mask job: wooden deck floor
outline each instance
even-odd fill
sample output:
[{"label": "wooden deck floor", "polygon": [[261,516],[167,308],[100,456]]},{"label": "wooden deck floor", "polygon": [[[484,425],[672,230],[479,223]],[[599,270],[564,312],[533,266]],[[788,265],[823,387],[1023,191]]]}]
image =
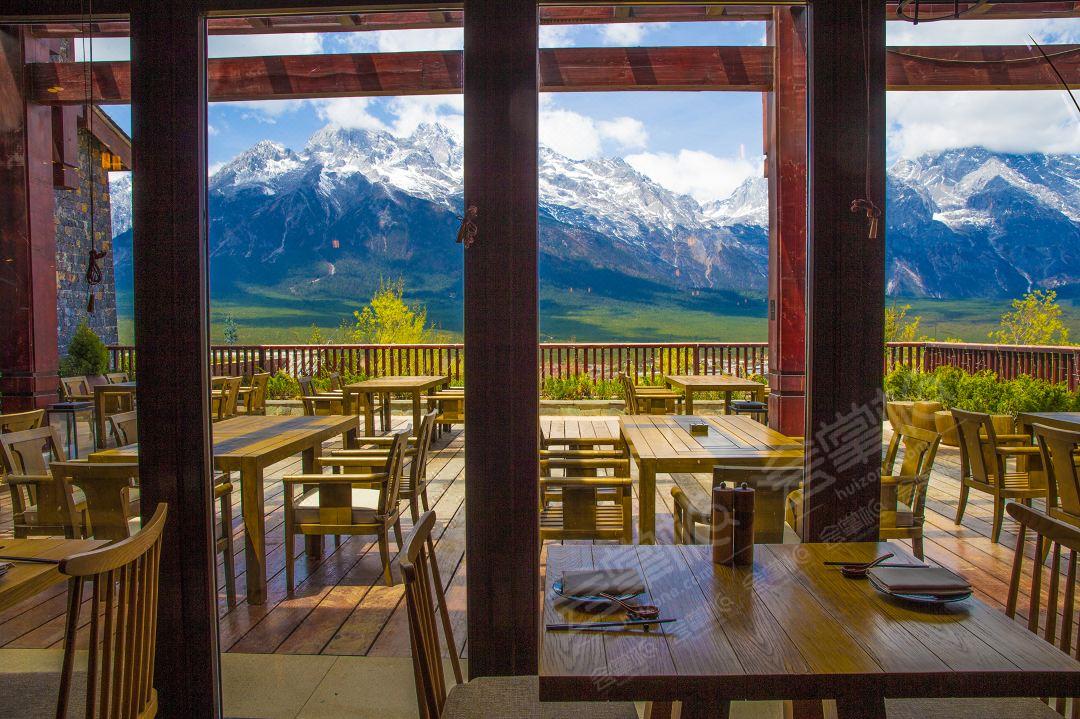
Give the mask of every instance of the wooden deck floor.
[{"label": "wooden deck floor", "polygon": [[[290,597],[285,589],[281,475],[300,471],[300,457],[279,464],[266,474],[265,505],[267,534],[268,594],[266,605],[252,606],[243,601],[245,576],[242,534],[238,518],[235,525],[239,603],[231,612],[219,587],[220,638],[223,651],[259,653],[408,656],[409,648],[402,587],[395,561],[394,574],[398,582],[393,588],[383,585],[377,547],[366,537],[345,538],[338,547],[329,539],[320,558],[309,558],[301,552],[302,540],[297,539],[296,589]],[[959,458],[957,449],[942,447],[929,489],[926,534],[926,557],[963,575],[973,584],[982,601],[1003,610],[1015,537],[1015,524],[1007,518],[1000,544],[990,542],[990,498],[972,492],[962,527],[953,523],[959,488]],[[436,548],[459,649],[466,656],[464,525],[464,435],[458,430],[436,441],[430,461],[430,497],[437,515]],[[63,634],[65,585],[58,585],[37,597],[0,614],[0,648],[59,648]],[[703,475],[658,475],[657,528],[660,542],[671,542],[671,486],[677,481],[685,490],[704,499],[709,478]],[[542,417],[548,436],[608,436],[617,433],[617,417]],[[10,503],[5,491],[0,499],[0,536],[11,535]],[[403,526],[407,531],[411,522],[406,511]],[[240,517],[237,495],[234,517]]]}]

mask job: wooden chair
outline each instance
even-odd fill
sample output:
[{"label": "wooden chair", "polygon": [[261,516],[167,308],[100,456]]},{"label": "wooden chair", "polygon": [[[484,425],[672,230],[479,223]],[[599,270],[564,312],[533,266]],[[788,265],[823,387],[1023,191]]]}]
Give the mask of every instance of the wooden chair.
[{"label": "wooden chair", "polygon": [[301,391],[301,398],[306,416],[337,415],[345,414],[343,396],[341,392],[321,392],[315,388],[313,376],[302,376],[297,378]]},{"label": "wooden chair", "polygon": [[[1032,499],[1048,496],[1044,477],[1023,472],[1008,472],[1007,459],[1014,457],[1032,457],[1040,452],[1038,447],[1027,445],[1007,445],[999,440],[989,414],[966,411],[954,408],[951,412],[956,422],[961,454],[961,487],[955,523],[960,524],[964,513],[970,489],[974,489],[991,495],[994,500],[994,515],[991,539],[996,543],[999,538],[1004,516],[1005,505],[1008,500],[1019,500],[1029,505]],[[1008,436],[1009,441],[1015,440],[1015,436]]]},{"label": "wooden chair", "polygon": [[42,409],[28,411],[15,413],[0,414],[0,434],[6,433],[17,432],[41,427],[44,420],[45,410]]},{"label": "wooden chair", "polygon": [[623,389],[625,407],[626,414],[671,414],[675,412],[677,406],[681,406],[682,400],[682,395],[667,389],[659,388],[638,387],[630,377],[621,372],[616,376]]},{"label": "wooden chair", "polygon": [[[941,437],[939,433],[906,424],[893,434],[882,466],[880,523],[879,536],[881,540],[898,539],[908,539],[912,542],[913,555],[922,560],[924,556],[923,527],[927,490]],[[904,448],[903,460],[898,473],[893,472],[901,443]]]},{"label": "wooden chair", "polygon": [[1047,514],[1056,519],[1080,527],[1080,469],[1077,464],[1080,450],[1080,432],[1063,430],[1035,423],[1033,430],[1041,452],[1043,466],[1046,473],[1048,489]]},{"label": "wooden chair", "polygon": [[[628,544],[633,542],[632,510],[631,506],[632,484],[629,459],[579,459],[554,457],[540,460],[540,489],[543,500],[540,516],[540,540],[614,540]],[[580,476],[580,470],[611,470],[614,476]],[[552,469],[563,469],[568,476],[551,476]]]},{"label": "wooden chair", "polygon": [[73,377],[61,377],[60,380],[62,395],[65,401],[74,402],[93,401],[95,396],[86,376],[75,376]]},{"label": "wooden chair", "polygon": [[[287,588],[293,590],[294,535],[377,535],[386,584],[393,585],[390,562],[388,534],[393,529],[399,548],[401,544],[399,497],[404,452],[407,439],[405,433],[397,433],[394,437],[380,472],[349,474],[309,474],[284,477],[284,514]],[[300,496],[294,495],[297,485],[306,485]]]},{"label": "wooden chair", "polygon": [[130,381],[128,373],[124,372],[113,372],[111,373],[106,373],[105,377],[108,383],[111,384],[126,383]]},{"label": "wooden chair", "polygon": [[107,422],[116,441],[117,447],[121,447],[138,443],[137,416],[137,412],[131,411],[124,413],[120,413],[111,415],[107,418]]},{"label": "wooden chair", "polygon": [[253,374],[250,385],[246,387],[241,386],[239,391],[237,411],[250,415],[265,415],[269,381],[271,374],[264,372]]},{"label": "wooden chair", "polygon": [[696,506],[682,488],[676,485],[670,489],[674,504],[673,523],[674,540],[675,544],[710,544],[711,520],[711,515]]},{"label": "wooden chair", "polygon": [[219,388],[214,392],[211,402],[211,411],[215,421],[222,421],[236,416],[238,399],[242,377],[230,377],[223,380]]},{"label": "wooden chair", "polygon": [[[1010,619],[1016,619],[1019,595],[1024,572],[1026,536],[1029,530],[1035,535],[1035,557],[1053,551],[1048,590],[1043,591],[1044,567],[1040,562],[1031,562],[1029,602],[1027,624],[1030,631],[1039,635],[1040,617],[1045,617],[1043,637],[1067,654],[1080,658],[1080,643],[1077,639],[1073,607],[1076,594],[1076,575],[1077,555],[1080,550],[1080,529],[1032,508],[1014,502],[1007,505],[1007,511],[1019,524],[1005,612]],[[1059,719],[1066,714],[1066,697],[1055,697],[1047,699],[971,699],[887,700],[886,708],[889,719]],[[1062,555],[1068,552],[1068,574],[1062,582]],[[1077,716],[1078,708],[1073,697],[1072,717]]]},{"label": "wooden chair", "polygon": [[[83,716],[93,719],[152,719],[158,712],[158,699],[154,686],[154,660],[157,634],[158,582],[162,531],[167,519],[167,506],[160,503],[145,528],[133,537],[99,549],[67,557],[59,562],[59,573],[70,578],[61,672],[8,674],[0,685],[0,705],[26,719]],[[85,670],[76,670],[77,654],[89,650]]]},{"label": "wooden chair", "polygon": [[[785,541],[785,498],[798,488],[803,478],[803,468],[751,467],[731,467],[719,466],[714,468],[712,487],[723,481],[730,486],[737,486],[745,482],[755,489],[755,543],[781,543]],[[674,501],[674,534],[676,543],[692,544],[707,543],[711,521],[711,508],[708,494],[704,508],[697,506],[680,486],[670,490]]]},{"label": "wooden chair", "polygon": [[[636,719],[637,715],[633,703],[592,702],[577,704],[540,702],[537,676],[483,677],[464,683],[446,600],[432,536],[436,513],[428,511],[421,516],[403,543],[400,564],[403,578],[416,692],[420,719],[487,719],[491,717],[514,717],[520,719],[577,719],[588,717],[595,719]],[[448,691],[444,671],[443,646],[449,656],[456,683]],[[439,624],[441,628],[444,642],[440,643]]]},{"label": "wooden chair", "polygon": [[14,532],[16,538],[63,535],[69,538],[81,537],[86,530],[88,521],[86,502],[81,492],[75,492],[71,485],[55,477],[49,470],[50,462],[67,460],[58,436],[53,427],[48,426],[0,435],[0,464],[5,472],[12,505]]},{"label": "wooden chair", "polygon": [[138,531],[140,524],[137,501],[133,501],[133,491],[138,485],[139,469],[138,463],[97,463],[64,461],[51,463],[51,476],[68,483],[81,490],[86,499],[89,529],[89,534],[92,538],[116,541],[129,538]]}]

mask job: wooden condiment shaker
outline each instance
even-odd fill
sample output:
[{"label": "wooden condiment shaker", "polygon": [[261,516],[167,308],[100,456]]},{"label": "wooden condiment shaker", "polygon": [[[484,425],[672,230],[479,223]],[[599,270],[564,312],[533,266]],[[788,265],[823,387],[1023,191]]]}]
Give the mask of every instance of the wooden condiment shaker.
[{"label": "wooden condiment shaker", "polygon": [[734,561],[734,537],[733,533],[734,515],[734,502],[735,494],[734,489],[722,482],[712,489],[711,539],[713,563],[729,565]]},{"label": "wooden condiment shaker", "polygon": [[744,566],[753,564],[754,546],[754,514],[755,490],[743,482],[739,487],[732,490],[733,498],[733,563],[738,566]]}]

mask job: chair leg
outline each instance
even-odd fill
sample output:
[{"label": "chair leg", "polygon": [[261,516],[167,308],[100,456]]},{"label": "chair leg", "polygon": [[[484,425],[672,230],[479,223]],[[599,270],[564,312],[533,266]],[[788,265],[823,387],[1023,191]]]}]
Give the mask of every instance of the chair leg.
[{"label": "chair leg", "polygon": [[419,516],[417,496],[417,492],[413,491],[408,498],[411,518],[414,524],[418,522]]},{"label": "chair leg", "polygon": [[393,580],[391,572],[388,542],[388,528],[384,527],[378,536],[378,543],[384,572],[384,579],[387,586],[393,586]]},{"label": "chair leg", "polygon": [[996,544],[999,540],[1000,533],[1002,528],[1005,503],[1005,499],[1001,497],[995,497],[994,504],[994,515],[992,529],[992,542]]},{"label": "chair leg", "polygon": [[429,503],[427,491],[425,482],[421,490],[421,494],[422,504],[424,511],[429,511]]},{"label": "chair leg", "polygon": [[394,523],[393,528],[396,542],[398,546],[399,553],[403,546],[403,541],[401,528],[400,523],[400,519],[396,519]]},{"label": "chair leg", "polygon": [[962,519],[966,506],[970,489],[967,485],[962,484],[960,491],[956,517],[955,520],[955,524],[961,524]]},{"label": "chair leg", "polygon": [[922,560],[924,559],[924,541],[921,535],[912,538],[912,547],[913,553],[917,559]]},{"label": "chair leg", "polygon": [[232,533],[232,521],[231,494],[227,494],[221,498],[222,533],[224,544],[223,568],[227,601],[227,606],[232,610],[236,605],[236,591],[234,557],[234,543]]},{"label": "chair leg", "polygon": [[[287,508],[285,516],[285,561],[287,592],[291,595],[294,585],[294,544],[293,525],[290,513]],[[287,486],[285,491],[289,491]]]}]

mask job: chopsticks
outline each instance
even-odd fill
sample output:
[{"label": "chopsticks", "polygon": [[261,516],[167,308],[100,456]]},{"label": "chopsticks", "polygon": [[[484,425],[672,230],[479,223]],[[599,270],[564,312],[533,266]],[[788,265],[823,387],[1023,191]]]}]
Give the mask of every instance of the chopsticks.
[{"label": "chopsticks", "polygon": [[[928,568],[929,565],[922,563],[888,563],[884,562],[876,565],[878,567],[901,568]],[[867,563],[838,561],[825,561],[823,566],[861,566]]]},{"label": "chopsticks", "polygon": [[550,624],[546,625],[546,629],[550,631],[573,630],[613,627],[644,626],[674,622],[677,618],[658,618],[660,619],[640,620],[625,620],[559,624]]},{"label": "chopsticks", "polygon": [[0,561],[6,561],[30,563],[55,565],[60,563],[60,560],[55,559],[51,559],[31,557],[5,556],[0,556]]}]

